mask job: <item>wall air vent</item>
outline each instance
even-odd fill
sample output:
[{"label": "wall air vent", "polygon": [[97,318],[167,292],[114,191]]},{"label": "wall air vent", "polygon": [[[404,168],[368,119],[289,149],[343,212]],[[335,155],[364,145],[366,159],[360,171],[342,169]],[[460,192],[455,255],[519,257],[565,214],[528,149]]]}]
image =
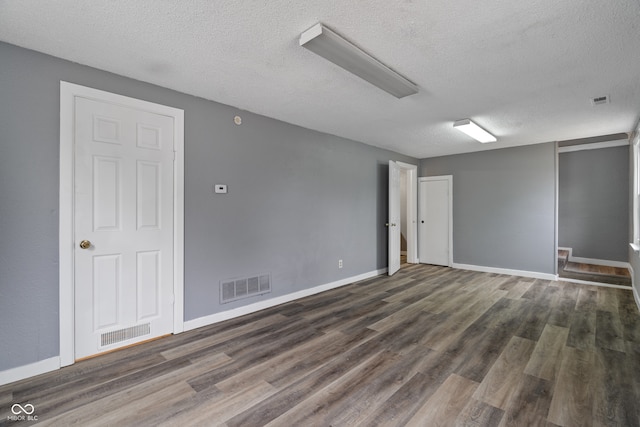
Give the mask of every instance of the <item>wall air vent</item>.
[{"label": "wall air vent", "polygon": [[271,292],[271,285],[270,274],[264,274],[262,275],[240,278],[222,280],[220,283],[220,302],[225,303]]},{"label": "wall air vent", "polygon": [[604,95],[604,96],[595,97],[591,99],[591,102],[592,106],[607,104],[609,103],[609,97],[608,95]]}]

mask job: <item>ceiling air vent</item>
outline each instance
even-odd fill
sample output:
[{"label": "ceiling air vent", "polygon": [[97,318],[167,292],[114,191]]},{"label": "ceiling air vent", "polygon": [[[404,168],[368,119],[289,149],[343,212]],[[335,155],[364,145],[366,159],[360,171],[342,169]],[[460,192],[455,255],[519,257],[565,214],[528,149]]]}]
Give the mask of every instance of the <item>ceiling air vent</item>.
[{"label": "ceiling air vent", "polygon": [[607,95],[603,96],[601,96],[592,98],[591,101],[592,106],[607,104],[609,103],[609,96]]}]

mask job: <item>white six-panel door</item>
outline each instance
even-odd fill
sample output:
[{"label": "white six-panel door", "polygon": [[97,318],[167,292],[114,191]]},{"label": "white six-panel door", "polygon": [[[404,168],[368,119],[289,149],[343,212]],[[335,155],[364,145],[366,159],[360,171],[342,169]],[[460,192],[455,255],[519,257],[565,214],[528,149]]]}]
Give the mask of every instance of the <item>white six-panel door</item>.
[{"label": "white six-panel door", "polygon": [[419,215],[418,234],[419,258],[421,263],[448,266],[452,266],[452,177],[447,176],[422,178],[419,179]]},{"label": "white six-panel door", "polygon": [[75,96],[74,223],[75,355],[78,359],[173,332],[173,236],[173,195],[174,125],[172,117],[115,104]]}]

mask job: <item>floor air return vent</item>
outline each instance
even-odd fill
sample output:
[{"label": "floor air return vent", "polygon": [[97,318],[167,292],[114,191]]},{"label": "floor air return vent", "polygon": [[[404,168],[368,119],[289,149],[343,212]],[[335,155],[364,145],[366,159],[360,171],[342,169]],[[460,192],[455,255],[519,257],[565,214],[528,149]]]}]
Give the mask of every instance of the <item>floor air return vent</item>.
[{"label": "floor air return vent", "polygon": [[253,296],[271,292],[271,286],[270,275],[266,274],[264,275],[254,276],[245,278],[229,279],[220,281],[221,303],[225,303]]}]

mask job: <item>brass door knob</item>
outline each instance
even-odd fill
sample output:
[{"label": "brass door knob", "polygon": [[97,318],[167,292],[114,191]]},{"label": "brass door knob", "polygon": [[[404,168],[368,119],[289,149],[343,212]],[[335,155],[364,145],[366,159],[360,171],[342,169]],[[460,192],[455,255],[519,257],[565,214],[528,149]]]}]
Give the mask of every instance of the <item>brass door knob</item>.
[{"label": "brass door knob", "polygon": [[91,242],[87,240],[82,240],[79,245],[81,249],[87,249],[91,246]]}]

